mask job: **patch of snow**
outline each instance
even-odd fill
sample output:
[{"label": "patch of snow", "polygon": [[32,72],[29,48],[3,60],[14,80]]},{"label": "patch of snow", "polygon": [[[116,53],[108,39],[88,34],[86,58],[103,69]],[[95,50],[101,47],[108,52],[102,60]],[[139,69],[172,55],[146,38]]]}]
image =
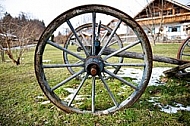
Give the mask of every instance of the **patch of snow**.
[{"label": "patch of snow", "polygon": [[[68,88],[63,88],[70,93],[66,98],[63,99],[68,102],[73,98],[74,94],[77,90],[78,89]],[[87,96],[87,97],[90,95],[76,95],[75,99],[73,100],[82,100],[85,99],[83,98]]]},{"label": "patch of snow", "polygon": [[43,96],[38,96],[35,98],[39,99],[43,99],[45,97]]},{"label": "patch of snow", "polygon": [[159,103],[154,103],[154,105],[156,105],[160,108],[162,109],[159,111],[162,111],[166,113],[171,113],[169,114],[173,113],[177,113],[177,111],[182,110],[186,111],[190,111],[190,106],[188,106],[184,107],[182,104],[176,103],[176,105],[174,106],[169,105],[163,106]]},{"label": "patch of snow", "polygon": [[[129,77],[133,79],[133,82],[137,83],[141,83],[140,82],[142,79],[143,71],[140,69],[131,68],[127,68],[125,69],[120,69],[120,70],[117,75],[121,77]],[[156,86],[161,84],[165,84],[160,81],[160,76],[164,76],[163,71],[170,69],[171,68],[165,67],[154,67],[156,68],[152,68],[152,72],[151,77],[149,81],[149,86],[155,85]],[[115,70],[113,69],[109,69],[110,72],[112,72]]]},{"label": "patch of snow", "polygon": [[52,61],[50,60],[44,60],[41,62],[46,63],[48,63]]},{"label": "patch of snow", "polygon": [[152,69],[152,72],[151,77],[149,82],[149,86],[153,86],[152,85],[156,86],[160,84],[164,84],[164,83],[160,81],[160,77],[165,75],[164,74],[163,72],[171,68],[165,67],[156,67]]},{"label": "patch of snow", "polygon": [[42,105],[49,104],[50,103],[49,99],[48,101],[41,102]]},{"label": "patch of snow", "polygon": [[150,100],[147,101],[153,104],[153,105],[159,107],[160,109],[160,111],[162,111],[166,113],[171,113],[169,114],[173,113],[177,113],[177,111],[182,110],[186,111],[190,111],[190,106],[186,106],[186,107],[183,105],[179,103],[174,103],[174,106],[170,105],[167,105],[163,106],[160,102],[159,104],[158,99],[161,97],[151,97]]}]

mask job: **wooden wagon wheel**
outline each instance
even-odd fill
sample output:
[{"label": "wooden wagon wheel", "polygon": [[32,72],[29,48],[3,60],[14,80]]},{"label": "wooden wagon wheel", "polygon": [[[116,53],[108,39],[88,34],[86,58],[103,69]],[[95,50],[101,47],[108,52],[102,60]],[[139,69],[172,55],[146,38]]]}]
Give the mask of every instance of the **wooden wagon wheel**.
[{"label": "wooden wagon wheel", "polygon": [[[181,45],[179,48],[177,55],[177,59],[179,59],[185,61],[190,61],[190,35]],[[188,68],[184,68],[184,69],[180,71],[182,72],[190,72],[190,68],[189,67]]]},{"label": "wooden wagon wheel", "polygon": [[[91,46],[92,40],[92,23],[87,23],[76,28],[75,31],[79,37],[83,45],[85,46],[89,53],[90,53],[92,49],[91,50],[92,44]],[[66,41],[64,44],[64,48],[70,50],[74,50],[84,58],[86,57],[84,50],[82,49],[73,32],[71,32],[68,36]],[[100,48],[105,45],[108,38],[112,31],[112,29],[107,26],[101,24],[98,25],[96,22],[95,26],[98,31],[98,26],[100,25],[100,34],[98,40],[99,38],[100,44]],[[108,47],[111,49],[121,49],[123,46],[122,42],[120,38],[117,34],[115,34],[110,42],[107,46]],[[67,64],[80,63],[83,62],[79,59],[66,52],[63,52],[64,63]],[[109,63],[116,63],[114,62],[122,63],[123,61],[123,57],[117,57],[119,58],[115,58],[115,62],[109,59],[105,62]],[[68,71],[72,74],[75,74],[78,69],[78,68],[71,67],[67,67]],[[115,74],[119,71],[120,67],[121,66],[111,66],[113,67],[110,67],[114,69],[113,73]],[[76,78],[81,79],[80,75]],[[109,78],[110,76],[106,77],[103,78]],[[81,69],[83,69],[82,67]]]},{"label": "wooden wagon wheel", "polygon": [[[63,13],[53,20],[47,27],[41,36],[37,45],[35,53],[35,71],[38,82],[41,88],[50,101],[58,107],[67,112],[105,114],[112,113],[125,107],[129,107],[136,102],[145,90],[150,78],[152,69],[152,53],[149,41],[142,28],[137,24],[135,20],[125,13],[117,9],[103,5],[83,5],[69,10]],[[85,54],[85,57],[82,56],[75,50],[64,48],[63,45],[56,41],[54,42],[49,40],[51,36],[60,26],[69,27]],[[92,31],[91,51],[90,52],[80,39],[75,29],[74,25],[77,18],[85,17],[91,15]],[[122,43],[124,46],[116,51],[105,56],[103,54],[104,50],[109,48],[108,46],[111,42],[113,38],[119,34],[123,27],[125,27],[124,31],[136,35],[135,39],[130,39],[134,41]],[[104,25],[104,20],[109,20],[116,19],[119,21],[112,25],[114,26],[105,44],[100,49],[99,42],[99,33],[96,29],[96,20],[101,21]],[[115,55],[128,50],[131,51],[141,53],[144,58],[140,59],[125,58],[122,62],[106,62],[109,60],[115,61]],[[80,63],[74,63],[68,62],[67,64],[63,64],[63,51],[75,57],[81,61]],[[66,71],[68,67],[75,67],[80,69],[73,74],[72,76]],[[138,70],[132,72],[132,74],[136,73],[140,81],[133,75],[128,74],[122,77],[122,71],[125,75],[132,68],[138,68]],[[120,70],[116,73],[106,67],[112,67],[119,66]],[[104,79],[103,74],[106,74],[113,77],[115,80]],[[82,80],[76,80],[75,78],[83,73]],[[99,23],[98,30],[103,26]],[[42,62],[48,59],[49,63]]]}]

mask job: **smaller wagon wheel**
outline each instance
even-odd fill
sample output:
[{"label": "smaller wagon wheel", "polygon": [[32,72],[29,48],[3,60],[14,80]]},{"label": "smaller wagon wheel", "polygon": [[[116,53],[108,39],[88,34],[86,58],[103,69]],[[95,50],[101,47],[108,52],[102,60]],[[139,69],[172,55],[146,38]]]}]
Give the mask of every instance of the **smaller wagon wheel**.
[{"label": "smaller wagon wheel", "polygon": [[[178,51],[177,55],[177,59],[183,60],[186,61],[190,61],[190,35],[181,45]],[[182,70],[182,72],[190,72],[190,68],[185,68],[187,69]]]},{"label": "smaller wagon wheel", "polygon": [[[152,50],[148,39],[143,30],[135,20],[125,13],[115,8],[103,5],[83,5],[69,10],[63,13],[53,20],[47,27],[40,38],[35,51],[35,56],[34,60],[36,77],[41,88],[44,93],[52,103],[64,111],[69,112],[83,113],[104,114],[112,113],[123,108],[131,106],[140,98],[147,86],[151,75],[152,67]],[[89,16],[91,17],[89,21],[92,24],[91,29],[92,38],[90,50],[88,48],[81,40],[77,32],[77,27],[75,27],[76,21]],[[55,39],[55,41],[51,41],[50,38],[56,31],[63,28],[68,27],[76,39],[84,54],[83,56],[76,50],[75,45],[70,46],[74,48],[69,48],[65,45],[69,44],[63,39]],[[105,26],[101,24],[107,24],[111,21],[116,19],[117,20],[110,29],[106,25],[105,29],[109,29],[111,32],[106,42],[100,46],[100,29]],[[135,54],[139,53],[143,55],[142,59],[136,59],[129,57],[122,58],[117,55],[127,51]],[[113,48],[109,50],[111,42],[117,37],[124,42],[119,46],[117,45],[122,43],[118,41],[113,52]],[[79,62],[72,62],[71,55],[81,61]],[[104,79],[104,73],[114,78],[115,79]],[[71,76],[70,72],[66,69],[71,68],[76,68]],[[81,79],[74,79],[78,76],[81,76]],[[102,22],[97,25],[96,20]],[[119,68],[117,72],[115,72],[115,68]],[[45,60],[51,61],[46,64]],[[63,60],[68,60],[65,64]],[[105,50],[107,51],[105,56],[104,54]],[[119,61],[118,59],[123,59]]]},{"label": "smaller wagon wheel", "polygon": [[[92,48],[91,41],[92,43],[92,23],[88,23],[78,27],[75,29],[76,33],[79,37],[83,45],[85,46],[89,53],[91,52]],[[75,51],[84,58],[86,56],[84,51],[77,40],[73,32],[70,32],[65,43],[64,44],[64,48],[70,50],[72,50],[71,49]],[[95,23],[96,30],[98,30],[99,25],[100,27],[99,35],[100,34],[98,39],[100,40],[100,47],[104,46],[108,38],[112,31],[112,29],[107,26],[103,25],[100,21],[100,24]],[[110,42],[107,46],[108,48],[113,49],[121,49],[123,46],[122,42],[120,38],[117,34],[115,34]],[[66,52],[63,52],[64,63],[66,64],[70,64],[74,63],[78,64],[82,62],[82,61],[77,58]],[[105,62],[110,63],[114,63],[118,61],[118,63],[122,63],[123,61],[123,57],[116,57],[114,62],[111,60],[109,59]],[[78,68],[71,67],[67,67],[68,70],[72,75],[76,73],[77,70],[78,72]],[[110,67],[114,69],[113,73],[115,74],[119,71],[120,67],[121,66],[112,66]],[[78,76],[77,78],[80,79],[82,78]],[[110,76],[109,77],[105,77],[105,78],[109,78]]]}]

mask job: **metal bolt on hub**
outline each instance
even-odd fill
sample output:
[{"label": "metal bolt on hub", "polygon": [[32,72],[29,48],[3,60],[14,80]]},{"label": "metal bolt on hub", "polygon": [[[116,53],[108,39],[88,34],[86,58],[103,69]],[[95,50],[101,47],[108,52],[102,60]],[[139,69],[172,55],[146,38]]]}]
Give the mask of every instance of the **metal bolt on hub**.
[{"label": "metal bolt on hub", "polygon": [[95,76],[101,74],[102,70],[103,72],[103,67],[104,67],[102,59],[98,56],[91,56],[88,58],[87,59],[85,63],[85,69],[89,75]]}]

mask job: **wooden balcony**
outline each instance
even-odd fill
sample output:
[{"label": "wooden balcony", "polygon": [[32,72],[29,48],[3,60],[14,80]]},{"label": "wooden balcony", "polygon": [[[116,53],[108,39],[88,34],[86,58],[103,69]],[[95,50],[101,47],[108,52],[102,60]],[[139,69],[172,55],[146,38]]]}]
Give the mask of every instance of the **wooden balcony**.
[{"label": "wooden balcony", "polygon": [[[188,22],[190,22],[190,13],[183,13],[185,14],[181,14],[171,15],[163,16],[163,24],[172,23]],[[161,17],[155,17],[151,18],[152,17],[148,18],[136,19],[136,20],[141,26],[145,25],[156,24],[160,24],[160,23],[162,19]]]}]

